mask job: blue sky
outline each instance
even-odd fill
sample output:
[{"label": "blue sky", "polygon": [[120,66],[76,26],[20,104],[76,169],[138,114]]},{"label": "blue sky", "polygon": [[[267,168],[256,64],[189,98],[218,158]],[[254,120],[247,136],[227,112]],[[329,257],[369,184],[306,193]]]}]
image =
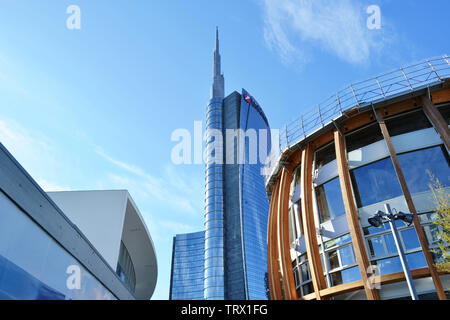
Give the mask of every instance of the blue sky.
[{"label": "blue sky", "polygon": [[[46,191],[90,189],[128,189],[145,218],[156,246],[159,264],[159,277],[154,299],[168,299],[172,236],[178,233],[199,231],[203,226],[204,165],[173,165],[170,156],[175,143],[170,141],[171,133],[178,128],[193,130],[194,120],[204,120],[212,79],[212,55],[216,24],[220,29],[222,64],[227,94],[245,87],[258,100],[265,112],[272,128],[279,128],[311,106],[318,103],[346,85],[422,59],[449,53],[449,21],[450,4],[448,0],[420,1],[412,0],[359,1],[353,0],[331,1],[272,0],[226,1],[194,0],[190,1],[124,0],[41,0],[37,1],[0,0],[0,140]],[[81,30],[66,29],[67,7],[74,4],[81,8]],[[378,5],[381,10],[381,30],[369,30],[366,26],[368,5]]]}]

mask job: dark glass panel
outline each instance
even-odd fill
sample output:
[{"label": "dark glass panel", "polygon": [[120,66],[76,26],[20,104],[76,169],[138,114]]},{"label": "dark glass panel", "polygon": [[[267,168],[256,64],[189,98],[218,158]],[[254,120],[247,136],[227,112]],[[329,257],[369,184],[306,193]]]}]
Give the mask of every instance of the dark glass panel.
[{"label": "dark glass panel", "polygon": [[433,127],[426,116],[423,111],[419,110],[414,112],[409,113],[389,119],[386,119],[385,122],[388,130],[391,137],[423,129]]},{"label": "dark glass panel", "polygon": [[346,144],[347,152],[350,152],[371,144],[384,139],[383,137],[378,123],[373,123],[362,129],[358,130],[353,133],[347,134],[345,138]]}]

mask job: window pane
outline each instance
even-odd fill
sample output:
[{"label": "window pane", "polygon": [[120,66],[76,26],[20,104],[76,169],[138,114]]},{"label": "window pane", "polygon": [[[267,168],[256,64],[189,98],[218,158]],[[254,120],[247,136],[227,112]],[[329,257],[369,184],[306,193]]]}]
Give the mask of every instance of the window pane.
[{"label": "window pane", "polygon": [[341,267],[340,266],[337,251],[338,250],[333,250],[335,251],[330,251],[328,254],[330,269],[331,270]]},{"label": "window pane", "polygon": [[392,233],[390,233],[385,235],[384,236],[384,240],[385,238],[386,245],[388,252],[388,254],[398,254],[397,246],[396,246]]},{"label": "window pane", "polygon": [[375,237],[368,239],[369,248],[371,256],[374,257],[378,257],[383,256],[386,254],[385,251],[382,238],[380,235],[379,237]]},{"label": "window pane", "polygon": [[391,137],[427,128],[431,128],[432,126],[422,110],[419,110],[408,114],[392,118],[385,121],[387,128]]},{"label": "window pane", "polygon": [[439,229],[437,225],[431,224],[433,225],[428,225],[423,227],[424,232],[426,236],[429,247],[437,245],[439,238]]},{"label": "window pane", "polygon": [[398,256],[392,258],[384,259],[376,261],[375,263],[379,268],[381,276],[382,275],[403,271],[399,257]]},{"label": "window pane", "polygon": [[323,148],[316,152],[315,165],[315,169],[318,169],[330,162],[336,159],[336,156],[334,143],[331,143],[331,144]]},{"label": "window pane", "polygon": [[313,283],[309,283],[307,284],[302,287],[303,289],[303,295],[306,295],[311,293],[314,292],[312,284]]},{"label": "window pane", "polygon": [[350,243],[351,241],[351,236],[350,234],[346,234],[346,235],[330,240],[326,242],[325,243],[324,245],[326,250],[333,247],[342,245],[346,243]]},{"label": "window pane", "polygon": [[301,270],[302,282],[304,282],[311,279],[310,278],[309,267],[307,263],[303,264],[300,266]]},{"label": "window pane", "polygon": [[341,271],[342,282],[345,283],[349,283],[355,281],[361,280],[361,274],[358,266]]},{"label": "window pane", "polygon": [[414,253],[413,253],[406,255],[408,265],[411,270],[420,268],[427,267],[427,264],[424,256],[422,251]]},{"label": "window pane", "polygon": [[384,139],[383,137],[378,123],[374,123],[363,129],[358,130],[354,133],[349,134],[345,137],[347,152],[350,152],[371,144]]},{"label": "window pane", "polygon": [[358,207],[363,207],[397,197],[402,195],[402,191],[399,184],[392,162],[390,158],[386,158],[386,159],[352,170],[351,175],[356,198],[357,198]]},{"label": "window pane", "polygon": [[443,117],[446,121],[449,126],[450,124],[450,104],[448,104],[446,105],[438,106],[438,110],[439,110]]},{"label": "window pane", "polygon": [[411,250],[421,248],[421,246],[415,230],[416,229],[409,229],[401,231],[401,236],[403,240],[403,242],[405,246],[405,250]]},{"label": "window pane", "polygon": [[431,181],[430,177],[428,173],[429,172],[439,180],[443,186],[449,186],[450,169],[446,150],[444,153],[443,147],[439,146],[431,148],[407,153],[399,155],[398,158],[404,174],[406,181],[411,193],[416,193],[430,190],[429,185]]},{"label": "window pane", "polygon": [[321,223],[325,222],[329,220],[345,214],[345,209],[342,197],[340,185],[339,178],[336,178],[316,188],[316,195]]},{"label": "window pane", "polygon": [[339,249],[342,265],[343,267],[347,266],[352,265],[355,263],[353,251],[352,247],[351,245]]},{"label": "window pane", "polygon": [[338,271],[331,274],[331,278],[332,286],[334,286],[339,285],[343,283],[342,280],[342,275],[340,271]]}]

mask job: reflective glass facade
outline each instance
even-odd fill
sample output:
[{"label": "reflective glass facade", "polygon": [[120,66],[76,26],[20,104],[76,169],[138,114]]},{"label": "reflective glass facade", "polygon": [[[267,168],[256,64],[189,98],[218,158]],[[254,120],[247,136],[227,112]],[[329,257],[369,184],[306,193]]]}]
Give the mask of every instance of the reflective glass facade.
[{"label": "reflective glass facade", "polygon": [[259,147],[263,146],[267,142],[267,150],[270,151],[270,131],[268,123],[256,102],[248,103],[244,98],[246,92],[244,91],[242,95],[240,117],[240,128],[247,132],[253,129],[257,134],[257,147],[251,147],[247,138],[245,148],[245,163],[240,165],[240,191],[241,211],[244,259],[244,269],[246,288],[246,299],[255,300],[261,300],[267,298],[264,278],[267,271],[267,223],[269,208],[269,203],[265,189],[264,178],[261,173],[264,165],[258,155],[257,163],[253,163],[251,157],[251,152],[259,151]]},{"label": "reflective glass facade", "polygon": [[[67,251],[2,193],[0,191],[0,300],[106,300],[117,299],[114,295],[103,285]],[[75,268],[81,271],[79,287],[70,285],[71,268]]]},{"label": "reflective glass facade", "polygon": [[225,290],[224,285],[225,281],[224,252],[224,210],[223,187],[223,142],[217,141],[214,135],[214,129],[222,133],[222,119],[223,115],[222,98],[212,98],[207,108],[206,133],[206,180],[205,207],[205,246],[204,295],[206,299],[215,300],[221,300],[225,299]]},{"label": "reflective glass facade", "polygon": [[171,300],[204,300],[204,292],[203,288],[204,282],[204,263],[205,241],[205,231],[193,233],[177,235],[173,240],[172,264],[171,275],[171,282],[169,298]]}]

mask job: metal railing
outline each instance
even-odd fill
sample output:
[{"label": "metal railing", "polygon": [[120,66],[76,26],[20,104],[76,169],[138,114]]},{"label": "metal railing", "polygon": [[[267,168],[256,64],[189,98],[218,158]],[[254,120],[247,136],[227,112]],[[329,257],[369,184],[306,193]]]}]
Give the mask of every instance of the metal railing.
[{"label": "metal railing", "polygon": [[[361,82],[354,83],[334,94],[320,104],[308,109],[299,117],[287,124],[284,128],[280,130],[279,141],[279,151],[283,152],[291,147],[318,129],[322,127],[351,108],[364,106],[410,91],[414,91],[421,87],[441,82],[450,77],[450,58],[447,54],[445,56],[433,58],[395,70]],[[274,153],[264,170],[266,182],[272,173],[274,168],[277,164],[280,154]]]}]

